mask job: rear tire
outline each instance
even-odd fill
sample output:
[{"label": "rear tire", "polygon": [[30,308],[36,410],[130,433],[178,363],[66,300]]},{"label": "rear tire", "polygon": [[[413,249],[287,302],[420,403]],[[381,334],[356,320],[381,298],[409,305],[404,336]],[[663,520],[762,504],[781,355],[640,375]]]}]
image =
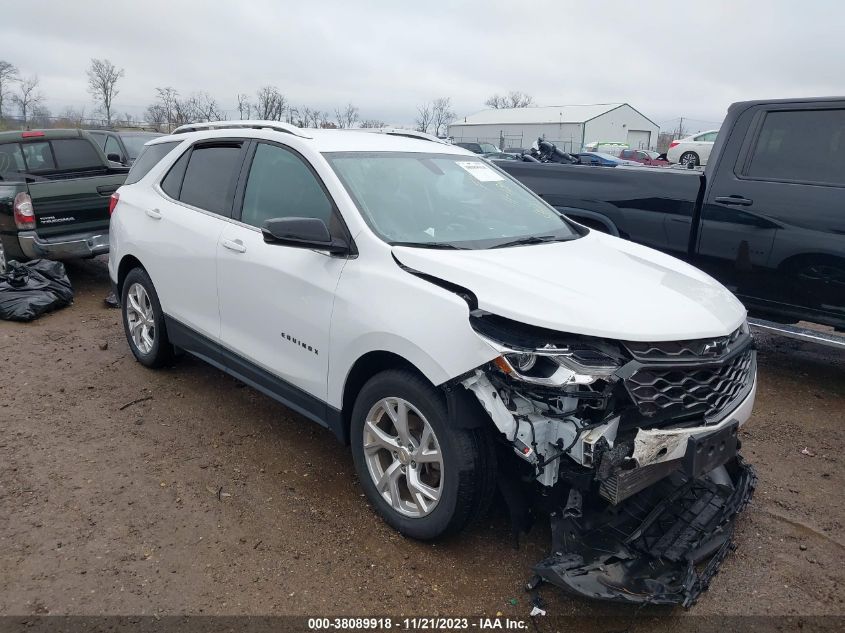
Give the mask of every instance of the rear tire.
[{"label": "rear tire", "polygon": [[[446,405],[442,394],[422,377],[408,370],[387,370],[371,378],[360,391],[353,409],[351,424],[351,438],[353,458],[361,485],[367,497],[385,521],[401,533],[420,540],[429,540],[459,532],[471,521],[485,516],[495,493],[496,462],[489,430],[485,428],[455,428],[449,422]],[[403,412],[406,421],[401,423]]]},{"label": "rear tire", "polygon": [[696,152],[689,151],[682,154],[679,159],[680,164],[687,166],[691,164],[694,166],[700,165],[700,159]]},{"label": "rear tire", "polygon": [[150,368],[160,367],[173,362],[173,347],[168,338],[162,309],[152,281],[144,269],[135,267],[127,275],[122,286],[121,299],[121,311],[125,334],[131,350],[137,361]]}]

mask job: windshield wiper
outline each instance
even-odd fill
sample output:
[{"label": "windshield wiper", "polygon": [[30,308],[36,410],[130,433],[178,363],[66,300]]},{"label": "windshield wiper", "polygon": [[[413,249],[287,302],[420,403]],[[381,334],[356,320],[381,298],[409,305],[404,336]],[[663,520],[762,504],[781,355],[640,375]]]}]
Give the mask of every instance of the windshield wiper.
[{"label": "windshield wiper", "polygon": [[393,241],[395,242],[390,242],[391,246],[402,246],[423,248],[440,249],[468,250],[467,248],[455,245],[454,243],[446,242],[422,242],[400,241]]},{"label": "windshield wiper", "polygon": [[529,236],[516,239],[495,245],[490,247],[491,249],[524,245],[530,245],[565,240],[570,238],[548,235],[544,235],[542,236]]}]

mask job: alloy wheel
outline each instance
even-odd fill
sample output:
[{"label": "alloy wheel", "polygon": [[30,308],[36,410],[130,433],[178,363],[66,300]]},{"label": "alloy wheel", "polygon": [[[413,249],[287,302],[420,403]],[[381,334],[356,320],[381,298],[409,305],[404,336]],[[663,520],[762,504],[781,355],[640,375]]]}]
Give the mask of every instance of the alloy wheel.
[{"label": "alloy wheel", "polygon": [[434,510],[443,493],[443,456],[433,429],[421,412],[408,401],[397,397],[381,399],[371,408],[365,419],[362,441],[367,468],[378,492],[395,511],[407,517],[418,518],[428,515]]},{"label": "alloy wheel", "polygon": [[149,354],[154,346],[156,333],[154,313],[152,304],[145,288],[140,283],[135,283],[130,286],[127,295],[126,315],[130,333],[134,344],[139,351],[144,354]]}]

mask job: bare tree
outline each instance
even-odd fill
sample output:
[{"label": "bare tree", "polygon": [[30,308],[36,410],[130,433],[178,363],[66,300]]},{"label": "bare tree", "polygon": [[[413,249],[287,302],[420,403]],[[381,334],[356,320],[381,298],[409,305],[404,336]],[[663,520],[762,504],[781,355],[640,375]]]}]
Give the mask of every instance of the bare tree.
[{"label": "bare tree", "polygon": [[342,129],[354,127],[359,120],[359,111],[357,107],[350,103],[343,109],[337,108],[335,110],[335,115],[337,123],[337,127]]},{"label": "bare tree", "polygon": [[285,113],[289,105],[286,99],[275,86],[266,86],[259,89],[256,95],[256,102],[254,105],[257,119],[266,120],[282,121]]},{"label": "bare tree", "polygon": [[237,106],[240,120],[246,120],[250,118],[250,114],[252,107],[250,103],[246,94],[240,94],[240,92],[237,96]]},{"label": "bare tree", "polygon": [[85,118],[85,107],[78,109],[71,107],[66,107],[59,115],[55,122],[57,126],[62,127],[79,128],[83,127]]},{"label": "bare tree", "polygon": [[158,87],[156,90],[157,95],[155,103],[148,107],[146,115],[148,122],[153,123],[158,129],[170,132],[174,128],[176,106],[179,97],[179,93],[175,88],[169,87]]},{"label": "bare tree", "polygon": [[505,97],[498,94],[494,94],[485,101],[485,105],[493,109],[510,108],[521,108],[528,107],[534,104],[533,97],[518,91],[510,91]]},{"label": "bare tree", "polygon": [[431,107],[432,117],[431,122],[434,136],[439,136],[446,133],[448,126],[456,117],[455,113],[451,110],[451,100],[447,97],[442,97],[434,100]]},{"label": "bare tree", "polygon": [[18,70],[14,65],[6,61],[0,60],[0,120],[2,120],[4,112],[4,102],[10,93],[11,84],[18,80]]},{"label": "bare tree", "polygon": [[159,131],[166,131],[168,124],[168,116],[164,107],[161,104],[157,103],[149,106],[145,114],[146,121],[153,126]]},{"label": "bare tree", "polygon": [[193,121],[221,121],[226,119],[224,112],[221,110],[216,100],[208,92],[199,92],[191,96],[188,101],[190,105],[188,109],[190,110],[194,117]]},{"label": "bare tree", "polygon": [[418,114],[416,120],[416,130],[422,132],[428,132],[429,128],[431,125],[433,116],[431,104],[425,103],[418,107]]},{"label": "bare tree", "polygon": [[107,59],[101,59],[92,58],[87,72],[88,78],[88,91],[98,105],[99,110],[105,116],[106,125],[110,126],[112,122],[112,109],[113,99],[118,95],[117,84],[118,80],[124,76],[124,70],[116,67]]},{"label": "bare tree", "polygon": [[43,99],[43,95],[38,91],[39,81],[36,75],[20,80],[18,86],[18,92],[12,96],[12,101],[18,108],[25,128],[27,126],[29,117],[34,107],[39,105]]},{"label": "bare tree", "polygon": [[519,91],[509,91],[508,97],[509,107],[514,108],[523,108],[528,107],[534,104],[533,97],[530,96]]},{"label": "bare tree", "polygon": [[31,125],[37,128],[48,128],[53,127],[53,118],[49,109],[39,103],[34,103],[31,107],[31,111],[29,119],[30,125]]},{"label": "bare tree", "polygon": [[388,126],[384,121],[375,119],[368,119],[361,121],[360,128],[384,128]]}]

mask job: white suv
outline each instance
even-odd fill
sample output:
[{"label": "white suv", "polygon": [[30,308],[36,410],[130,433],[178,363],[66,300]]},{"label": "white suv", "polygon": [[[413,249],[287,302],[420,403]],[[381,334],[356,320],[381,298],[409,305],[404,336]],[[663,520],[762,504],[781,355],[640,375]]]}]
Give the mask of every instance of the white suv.
[{"label": "white suv", "polygon": [[[188,125],[147,144],[112,206],[109,271],[121,302],[126,335],[136,360],[152,368],[172,361],[174,347],[197,356],[326,427],[351,447],[363,490],[387,522],[405,534],[426,540],[458,530],[487,509],[499,485],[512,507],[536,492],[563,505],[583,505],[575,490],[604,507],[617,504],[677,471],[698,479],[736,456],[736,427],[747,421],[754,398],[756,365],[743,305],[724,287],[700,271],[665,254],[576,225],[495,166],[454,145],[383,132],[307,130],[269,121]],[[710,446],[708,459],[689,453]]]}]

